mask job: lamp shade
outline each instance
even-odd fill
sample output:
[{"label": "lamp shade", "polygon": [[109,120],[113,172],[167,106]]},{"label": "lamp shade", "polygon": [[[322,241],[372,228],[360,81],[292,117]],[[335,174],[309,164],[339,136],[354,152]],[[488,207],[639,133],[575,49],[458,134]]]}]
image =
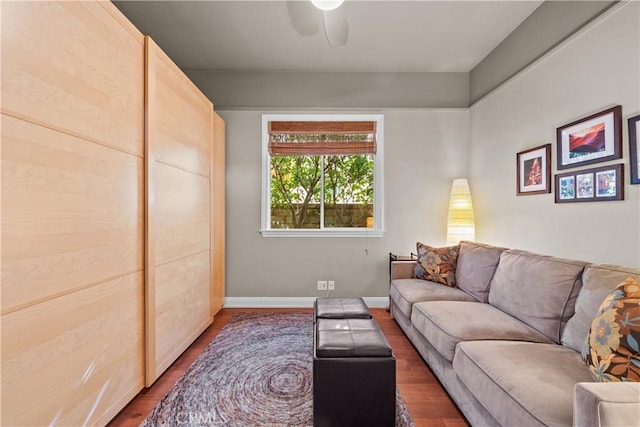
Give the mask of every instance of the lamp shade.
[{"label": "lamp shade", "polygon": [[321,10],[326,11],[332,10],[337,8],[345,1],[343,0],[311,0],[314,6]]},{"label": "lamp shade", "polygon": [[473,208],[470,190],[467,179],[455,179],[452,185],[449,204],[447,227],[447,245],[456,245],[462,240],[468,240],[473,241],[475,238],[475,225]]}]

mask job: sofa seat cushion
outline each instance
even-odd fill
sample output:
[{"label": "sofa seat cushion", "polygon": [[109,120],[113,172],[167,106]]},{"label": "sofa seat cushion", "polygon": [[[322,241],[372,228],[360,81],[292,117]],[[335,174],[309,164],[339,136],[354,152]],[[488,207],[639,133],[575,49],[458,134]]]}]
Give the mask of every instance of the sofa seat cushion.
[{"label": "sofa seat cushion", "polygon": [[433,301],[429,302],[416,303],[413,308],[411,319],[413,325],[436,349],[448,361],[453,361],[456,345],[462,341],[481,340],[501,340],[524,341],[551,343],[549,339],[539,332],[531,327],[488,304],[460,301]]},{"label": "sofa seat cushion", "polygon": [[405,317],[410,318],[413,304],[425,301],[476,301],[472,296],[458,289],[421,279],[396,279],[391,282],[390,293],[390,297],[398,309]]},{"label": "sofa seat cushion", "polygon": [[459,343],[453,362],[453,367],[458,377],[487,410],[503,426],[571,426],[573,417],[573,392],[575,383],[593,381],[591,374],[582,361],[580,354],[569,348],[561,345],[524,342],[496,341],[471,341]]}]

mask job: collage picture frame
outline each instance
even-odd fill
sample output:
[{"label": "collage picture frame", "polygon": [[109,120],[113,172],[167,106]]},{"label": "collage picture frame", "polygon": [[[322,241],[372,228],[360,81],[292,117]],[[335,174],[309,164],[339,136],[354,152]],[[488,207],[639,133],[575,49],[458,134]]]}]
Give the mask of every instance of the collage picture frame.
[{"label": "collage picture frame", "polygon": [[561,203],[588,202],[596,202],[624,200],[624,164],[615,164],[596,168],[579,170],[555,175],[555,203]]}]

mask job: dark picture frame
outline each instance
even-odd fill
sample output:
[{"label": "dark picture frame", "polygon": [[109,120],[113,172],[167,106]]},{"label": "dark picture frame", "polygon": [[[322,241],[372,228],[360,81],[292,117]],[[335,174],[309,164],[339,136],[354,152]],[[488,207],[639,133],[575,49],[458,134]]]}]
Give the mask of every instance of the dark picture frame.
[{"label": "dark picture frame", "polygon": [[621,125],[622,107],[618,105],[557,128],[556,136],[557,148],[557,169],[559,170],[622,158],[622,129]]},{"label": "dark picture frame", "polygon": [[516,157],[517,169],[516,183],[518,196],[551,193],[551,144],[546,144],[517,153]]},{"label": "dark picture frame", "polygon": [[640,151],[640,115],[638,115],[628,119],[628,126],[630,162],[630,184],[640,184],[640,159],[639,155]]},{"label": "dark picture frame", "polygon": [[610,201],[617,201],[624,200],[624,164],[613,164],[615,165],[604,166],[596,168],[581,170],[555,175],[555,203],[593,202]]}]

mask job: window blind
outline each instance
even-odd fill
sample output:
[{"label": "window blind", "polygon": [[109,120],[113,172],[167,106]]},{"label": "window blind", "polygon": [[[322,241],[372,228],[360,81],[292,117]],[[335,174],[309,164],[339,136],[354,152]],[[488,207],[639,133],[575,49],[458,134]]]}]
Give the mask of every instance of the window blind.
[{"label": "window blind", "polygon": [[343,155],[376,154],[376,122],[372,121],[269,121],[269,138],[268,148],[270,156],[287,155]]}]

